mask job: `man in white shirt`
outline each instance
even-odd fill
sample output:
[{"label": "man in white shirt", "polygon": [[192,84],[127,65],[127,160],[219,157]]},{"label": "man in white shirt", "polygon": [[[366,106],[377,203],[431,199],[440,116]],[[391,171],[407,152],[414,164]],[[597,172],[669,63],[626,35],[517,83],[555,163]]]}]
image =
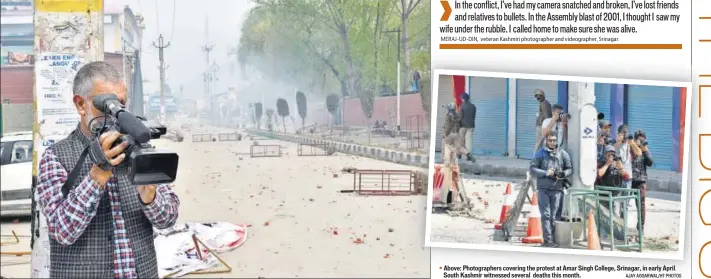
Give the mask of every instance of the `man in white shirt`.
[{"label": "man in white shirt", "polygon": [[[547,119],[543,120],[542,125],[542,134],[546,135],[552,132],[557,135],[558,145],[559,148],[564,149],[567,147],[565,145],[567,137],[567,127],[568,115],[563,111],[563,107],[559,104],[552,105],[552,117]],[[543,141],[538,141],[536,151],[543,147]]]},{"label": "man in white shirt", "polygon": [[[616,155],[620,158],[623,168],[631,172],[632,168],[633,158],[642,156],[642,152],[641,148],[637,145],[629,131],[627,124],[623,124],[618,127],[617,132],[617,137],[614,146],[616,150]],[[632,185],[632,181],[631,179],[628,181],[624,181],[624,188],[631,189]],[[623,203],[623,207],[626,209],[629,203]],[[627,210],[621,210],[620,213],[620,217],[624,217],[622,213]]]}]

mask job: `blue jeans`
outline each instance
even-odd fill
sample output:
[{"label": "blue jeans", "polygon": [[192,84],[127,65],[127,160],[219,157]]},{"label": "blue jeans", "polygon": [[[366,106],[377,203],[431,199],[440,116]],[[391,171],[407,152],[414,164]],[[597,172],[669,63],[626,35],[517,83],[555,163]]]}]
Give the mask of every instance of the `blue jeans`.
[{"label": "blue jeans", "polygon": [[545,243],[550,243],[554,241],[553,236],[555,228],[556,215],[557,215],[563,199],[564,193],[562,190],[545,189],[538,189],[538,197],[539,199],[538,204],[541,218],[543,233],[543,238]]}]

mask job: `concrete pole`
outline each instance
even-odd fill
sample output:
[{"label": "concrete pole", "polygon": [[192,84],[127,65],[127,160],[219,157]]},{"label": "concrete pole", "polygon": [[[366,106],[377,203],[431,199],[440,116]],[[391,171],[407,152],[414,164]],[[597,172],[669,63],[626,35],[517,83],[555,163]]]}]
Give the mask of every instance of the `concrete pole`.
[{"label": "concrete pole", "polygon": [[[72,101],[72,85],[74,74],[83,64],[95,61],[102,61],[104,57],[103,30],[103,0],[45,0],[43,1],[34,1],[34,53],[35,57],[34,114],[33,191],[35,190],[39,159],[47,146],[64,138],[75,129],[79,119]],[[32,248],[31,278],[48,278],[50,274],[49,242],[46,218],[33,201],[32,230],[31,244]],[[75,122],[67,123],[65,119],[75,119]]]},{"label": "concrete pole", "polygon": [[[594,185],[585,185],[581,179],[580,170],[581,170],[580,157],[580,146],[582,134],[580,111],[585,105],[595,104],[595,98],[594,83],[584,82],[569,82],[569,89],[568,112],[571,117],[568,123],[568,132],[567,150],[570,155],[573,164],[574,172],[570,180],[572,185],[570,189],[593,189]],[[580,216],[573,216],[567,211],[571,202],[573,203],[573,208],[577,208],[577,204],[575,200],[566,199],[564,205],[564,215],[573,218]]]}]

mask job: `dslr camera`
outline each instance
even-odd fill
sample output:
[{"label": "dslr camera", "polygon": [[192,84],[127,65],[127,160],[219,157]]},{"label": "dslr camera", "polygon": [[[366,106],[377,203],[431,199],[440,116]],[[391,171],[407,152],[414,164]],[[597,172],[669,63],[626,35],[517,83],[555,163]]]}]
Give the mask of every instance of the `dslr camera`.
[{"label": "dslr camera", "polygon": [[117,124],[99,133],[103,133],[114,129],[123,135],[114,142],[112,148],[124,142],[129,143],[125,150],[126,158],[120,165],[127,167],[130,181],[135,185],[142,185],[170,183],[177,179],[178,157],[177,153],[158,150],[148,143],[152,139],[157,139],[166,134],[167,130],[165,126],[159,124],[134,115],[120,103],[115,94],[108,93],[95,96],[93,100],[93,105],[102,112],[115,118]]},{"label": "dslr camera", "polygon": [[566,112],[560,112],[559,115],[559,120],[568,120],[570,118],[570,114],[569,114]]}]

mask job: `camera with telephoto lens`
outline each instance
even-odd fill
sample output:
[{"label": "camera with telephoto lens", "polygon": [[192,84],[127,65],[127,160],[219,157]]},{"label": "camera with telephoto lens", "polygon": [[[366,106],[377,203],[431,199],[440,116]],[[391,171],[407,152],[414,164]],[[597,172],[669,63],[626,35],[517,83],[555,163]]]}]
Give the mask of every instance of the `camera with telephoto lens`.
[{"label": "camera with telephoto lens", "polygon": [[618,155],[614,155],[613,160],[616,161],[621,161],[622,158]]},{"label": "camera with telephoto lens", "polygon": [[128,167],[129,179],[133,185],[143,185],[167,183],[171,183],[176,179],[178,164],[178,157],[177,153],[158,150],[148,143],[152,139],[157,139],[166,134],[167,130],[165,126],[159,124],[134,115],[129,111],[120,103],[115,94],[100,94],[93,98],[93,105],[100,111],[116,119],[116,125],[107,128],[117,131],[123,135],[113,143],[112,148],[124,142],[129,143],[124,152],[126,156],[121,165]]},{"label": "camera with telephoto lens", "polygon": [[559,115],[559,120],[568,120],[570,118],[570,114],[569,114],[565,112],[560,112]]},{"label": "camera with telephoto lens", "polygon": [[634,138],[635,137],[631,134],[630,133],[627,137],[628,140],[633,140]]}]

